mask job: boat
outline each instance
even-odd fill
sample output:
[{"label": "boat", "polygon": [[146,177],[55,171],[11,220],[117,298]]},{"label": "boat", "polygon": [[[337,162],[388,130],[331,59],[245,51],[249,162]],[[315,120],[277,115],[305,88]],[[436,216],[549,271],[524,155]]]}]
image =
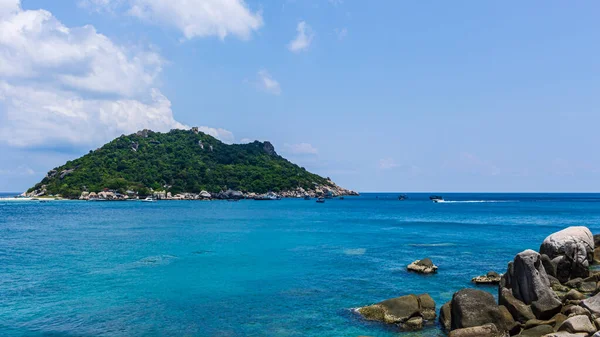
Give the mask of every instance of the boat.
[{"label": "boat", "polygon": [[404,194],[403,194],[399,196],[398,195],[398,199],[401,201],[403,201],[409,198]]},{"label": "boat", "polygon": [[305,197],[304,195],[304,200],[309,200],[312,198],[308,195],[306,195]]},{"label": "boat", "polygon": [[105,201],[109,201],[108,199],[102,198],[91,198],[87,200],[93,202]]},{"label": "boat", "polygon": [[344,200],[345,199],[342,195],[341,197],[340,195],[339,200]]},{"label": "boat", "polygon": [[316,202],[319,203],[325,203],[325,198],[321,197],[319,197]]},{"label": "boat", "polygon": [[144,202],[156,202],[157,200],[150,196],[149,196],[144,199],[140,201]]},{"label": "boat", "polygon": [[442,196],[437,195],[433,195],[428,198],[435,203],[441,202],[441,201],[443,202],[444,200]]}]

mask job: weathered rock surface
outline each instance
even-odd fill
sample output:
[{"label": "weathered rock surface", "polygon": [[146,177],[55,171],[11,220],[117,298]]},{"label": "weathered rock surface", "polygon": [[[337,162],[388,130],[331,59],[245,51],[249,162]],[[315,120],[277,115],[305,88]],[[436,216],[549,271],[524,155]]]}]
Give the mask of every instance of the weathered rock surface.
[{"label": "weathered rock surface", "polygon": [[494,297],[489,293],[481,290],[473,289],[462,289],[454,294],[451,303],[451,326],[452,330],[464,328],[476,327],[491,323],[495,324],[499,331],[508,331],[513,328],[514,322],[507,321],[505,317],[496,303]]},{"label": "weathered rock surface", "polygon": [[452,329],[451,324],[451,300],[443,305],[442,306],[440,310],[439,320],[440,324],[445,331],[449,331]]},{"label": "weathered rock surface", "polygon": [[471,280],[473,283],[480,284],[490,284],[492,285],[499,284],[502,276],[492,270],[485,275],[475,277]]},{"label": "weathered rock surface", "polygon": [[585,295],[582,294],[578,291],[574,289],[571,289],[565,296],[565,300],[581,300],[585,299]]},{"label": "weathered rock surface", "polygon": [[551,288],[548,278],[542,263],[540,254],[532,250],[526,250],[516,255],[514,260],[511,278],[512,292],[513,296],[527,305],[531,304],[532,311],[538,319],[548,319],[560,311],[561,303],[558,297]]},{"label": "weathered rock surface", "polygon": [[410,272],[411,271],[424,274],[429,274],[436,273],[438,268],[438,267],[434,265],[432,261],[428,258],[426,258],[421,260],[417,260],[408,265],[407,268]]},{"label": "weathered rock surface", "polygon": [[558,331],[566,331],[570,333],[585,333],[590,335],[596,332],[597,330],[593,323],[590,320],[588,316],[584,315],[576,315],[578,316],[573,316],[569,318],[562,323],[558,329]]},{"label": "weathered rock surface", "polygon": [[428,294],[424,294],[417,296],[413,294],[386,300],[369,306],[362,307],[357,310],[365,319],[379,321],[389,324],[396,324],[405,330],[417,330],[421,329],[426,321],[434,320],[436,316],[435,307],[435,302]]},{"label": "weathered rock surface", "polygon": [[600,293],[596,294],[596,295],[586,299],[581,302],[581,306],[587,309],[592,313],[597,316],[600,316]]},{"label": "weathered rock surface", "polygon": [[587,277],[589,274],[589,267],[594,255],[594,239],[592,234],[588,228],[583,226],[573,226],[552,234],[545,239],[540,247],[540,253],[548,255],[556,266],[556,277],[563,283],[574,277]]},{"label": "weathered rock surface", "polygon": [[502,337],[506,335],[505,333],[499,331],[494,324],[485,324],[487,325],[458,329],[454,330],[449,333],[449,337]]},{"label": "weathered rock surface", "polygon": [[506,288],[501,288],[499,298],[499,304],[505,306],[512,315],[514,319],[522,323],[523,323],[536,318],[532,311],[531,307],[525,304],[521,301],[515,298],[510,290]]},{"label": "weathered rock surface", "polygon": [[554,328],[550,325],[540,325],[533,327],[524,330],[518,335],[521,337],[540,337],[550,333],[554,333]]}]

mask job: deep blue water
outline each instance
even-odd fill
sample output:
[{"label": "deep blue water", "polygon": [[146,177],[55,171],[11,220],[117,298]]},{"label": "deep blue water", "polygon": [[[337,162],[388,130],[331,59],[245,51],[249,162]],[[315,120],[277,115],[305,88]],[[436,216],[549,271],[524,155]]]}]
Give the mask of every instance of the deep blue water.
[{"label": "deep blue water", "polygon": [[[449,203],[432,204],[425,194],[409,194],[410,200],[399,202],[394,194],[367,194],[360,197],[328,201],[324,204],[301,200],[221,202],[166,201],[150,204],[135,202],[100,203],[71,201],[33,202],[0,202],[0,335],[5,336],[383,336],[438,336],[439,332],[435,326],[414,334],[400,334],[394,329],[360,319],[350,309],[405,294],[429,292],[440,307],[458,289],[471,286],[470,279],[489,270],[504,272],[507,263],[516,253],[528,248],[537,249],[546,235],[570,225],[586,225],[594,232],[600,232],[600,194],[444,194]],[[439,266],[439,274],[431,276],[409,274],[405,270],[407,263],[428,256]]]}]

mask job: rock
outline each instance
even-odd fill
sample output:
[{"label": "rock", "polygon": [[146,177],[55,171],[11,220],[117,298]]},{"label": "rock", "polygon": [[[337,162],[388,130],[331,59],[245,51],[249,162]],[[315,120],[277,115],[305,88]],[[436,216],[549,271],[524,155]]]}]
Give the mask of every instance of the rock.
[{"label": "rock", "polygon": [[[557,266],[556,276],[563,283],[569,279],[575,277],[587,277],[589,274],[589,261],[593,261],[594,243],[594,239],[589,229],[583,226],[569,227],[558,232],[552,234],[544,240],[540,248],[540,253],[548,255]],[[562,255],[565,259],[556,260],[554,259]]]},{"label": "rock", "polygon": [[585,293],[591,293],[595,291],[596,289],[596,282],[583,282],[578,286],[578,290]]},{"label": "rock", "polygon": [[596,264],[600,264],[600,246],[596,246],[595,250],[594,248],[593,259],[593,263]]},{"label": "rock", "polygon": [[554,328],[550,325],[540,325],[533,327],[524,330],[518,335],[521,337],[540,337],[550,333],[554,333]]},{"label": "rock", "polygon": [[448,337],[500,337],[506,335],[498,331],[497,327],[493,324],[485,324],[487,325],[473,327],[463,328],[454,330],[449,333]]},{"label": "rock", "polygon": [[573,316],[582,315],[590,315],[590,312],[587,310],[581,307],[582,306],[572,305],[574,306],[570,306],[567,310],[565,310],[564,314],[569,317]]},{"label": "rock", "polygon": [[408,271],[413,271],[419,273],[425,274],[429,274],[436,273],[438,268],[439,267],[435,266],[429,258],[426,258],[421,260],[417,260],[407,266]]},{"label": "rock", "polygon": [[523,323],[536,318],[532,311],[530,306],[527,305],[515,298],[510,290],[503,287],[500,291],[499,300],[499,304],[505,306],[510,313],[511,313],[515,320]]},{"label": "rock", "polygon": [[471,282],[478,284],[493,284],[491,285],[499,284],[501,279],[501,275],[493,271],[489,271],[486,275],[478,276],[472,279]]},{"label": "rock", "polygon": [[423,327],[423,321],[424,323],[423,317],[419,316],[415,316],[417,317],[412,317],[402,324],[403,329],[409,331],[421,330]]},{"label": "rock", "polygon": [[421,315],[425,320],[430,321],[434,320],[436,317],[436,307],[435,302],[429,294],[422,294],[418,296],[418,297],[420,308]]},{"label": "rock", "polygon": [[559,313],[552,318],[555,322],[554,326],[557,327],[561,325],[568,317],[565,315],[561,313]]},{"label": "rock", "polygon": [[529,321],[526,322],[523,327],[525,329],[530,329],[537,326],[544,325],[548,325],[552,326],[555,325],[556,321],[553,317],[552,319],[548,320],[543,320],[533,319]]},{"label": "rock", "polygon": [[443,305],[442,306],[440,310],[439,320],[440,324],[445,331],[449,332],[451,329],[451,300]]},{"label": "rock", "polygon": [[566,331],[570,333],[585,333],[591,335],[597,331],[595,327],[590,320],[588,316],[584,315],[578,315],[569,318],[562,323],[558,328],[558,331]]},{"label": "rock", "polygon": [[384,322],[388,324],[396,324],[405,330],[414,330],[423,328],[424,320],[431,320],[435,318],[435,303],[428,294],[418,295],[408,295],[386,300],[376,304],[360,308],[357,310],[366,320],[374,320]]},{"label": "rock", "polygon": [[565,300],[581,300],[585,299],[585,296],[578,291],[574,289],[571,289],[565,296]]},{"label": "rock", "polygon": [[598,294],[597,294],[592,297],[586,299],[581,302],[581,306],[587,309],[592,313],[597,316],[600,316],[600,293]]},{"label": "rock", "polygon": [[497,305],[493,296],[489,293],[481,290],[473,289],[462,289],[454,294],[451,303],[451,330],[481,326],[492,322],[501,331],[510,331],[514,322],[507,321],[505,317]]},{"label": "rock", "polygon": [[583,333],[577,333],[575,334],[564,331],[559,331],[561,332],[556,332],[545,335],[542,337],[587,337],[587,334]]},{"label": "rock", "polygon": [[555,277],[556,277],[556,266],[552,261],[549,256],[545,254],[541,254],[541,257],[542,263],[548,275]]},{"label": "rock", "polygon": [[507,330],[511,335],[515,335],[519,333],[521,329],[521,325],[516,322],[511,314],[505,306],[501,305],[498,308],[502,317],[502,321],[506,323],[505,324]]},{"label": "rock", "polygon": [[575,278],[570,280],[566,282],[565,281],[565,285],[571,288],[578,288],[579,286],[583,281],[583,279],[581,278]]},{"label": "rock", "polygon": [[550,283],[542,263],[540,254],[532,250],[526,250],[516,255],[513,265],[512,278],[510,283],[512,284],[512,293],[514,297],[526,304],[530,304],[533,312],[538,319],[548,319],[560,311],[561,303],[557,296],[550,287]]}]

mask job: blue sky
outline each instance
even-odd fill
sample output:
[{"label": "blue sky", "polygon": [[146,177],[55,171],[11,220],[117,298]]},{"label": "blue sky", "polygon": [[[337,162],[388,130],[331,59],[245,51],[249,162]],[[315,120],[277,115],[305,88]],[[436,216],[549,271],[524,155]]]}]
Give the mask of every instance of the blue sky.
[{"label": "blue sky", "polygon": [[184,6],[173,0],[0,0],[0,191],[22,191],[41,179],[48,170],[98,147],[118,135],[146,127],[159,130],[196,125],[227,142],[270,140],[282,155],[316,173],[328,176],[343,186],[361,191],[600,191],[600,159],[597,155],[600,93],[599,3],[593,2],[535,1],[482,2],[468,1],[439,2],[320,0],[273,1],[241,0],[189,0]]}]

